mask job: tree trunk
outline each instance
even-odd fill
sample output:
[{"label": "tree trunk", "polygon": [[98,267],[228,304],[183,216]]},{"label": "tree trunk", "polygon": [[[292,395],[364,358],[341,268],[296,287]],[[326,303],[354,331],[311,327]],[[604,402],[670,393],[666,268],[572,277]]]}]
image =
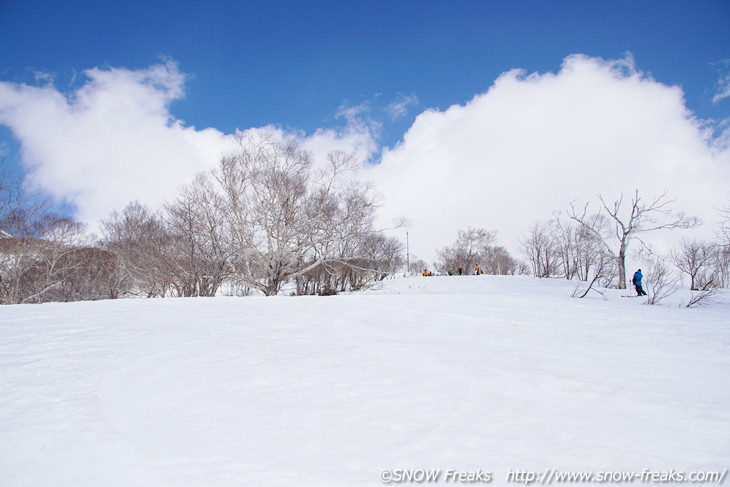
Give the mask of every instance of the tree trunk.
[{"label": "tree trunk", "polygon": [[622,245],[618,255],[618,274],[619,272],[618,281],[618,289],[626,289],[626,276],[625,257],[626,257],[625,253],[626,251],[624,246],[622,242]]}]

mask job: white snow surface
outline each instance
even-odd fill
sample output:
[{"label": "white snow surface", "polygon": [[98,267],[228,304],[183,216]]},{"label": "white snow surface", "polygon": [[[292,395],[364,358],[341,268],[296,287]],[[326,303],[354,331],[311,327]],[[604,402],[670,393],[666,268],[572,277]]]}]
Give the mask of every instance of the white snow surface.
[{"label": "white snow surface", "polygon": [[722,470],[730,465],[730,295],[704,308],[682,309],[675,305],[645,306],[642,298],[622,298],[628,291],[609,290],[606,301],[594,293],[584,300],[569,297],[576,283],[520,277],[463,276],[393,279],[361,293],[326,297],[232,297],[109,301],[0,307],[0,486],[378,486],[381,469],[415,468],[493,471],[494,485],[505,485],[507,469],[616,470]]}]

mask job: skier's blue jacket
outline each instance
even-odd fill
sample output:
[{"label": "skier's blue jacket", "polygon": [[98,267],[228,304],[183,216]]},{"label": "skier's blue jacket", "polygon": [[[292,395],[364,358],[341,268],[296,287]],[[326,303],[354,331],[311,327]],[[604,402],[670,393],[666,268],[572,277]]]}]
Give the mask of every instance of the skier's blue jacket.
[{"label": "skier's blue jacket", "polygon": [[639,285],[640,286],[642,285],[642,281],[643,275],[640,271],[638,271],[633,275],[635,285]]}]

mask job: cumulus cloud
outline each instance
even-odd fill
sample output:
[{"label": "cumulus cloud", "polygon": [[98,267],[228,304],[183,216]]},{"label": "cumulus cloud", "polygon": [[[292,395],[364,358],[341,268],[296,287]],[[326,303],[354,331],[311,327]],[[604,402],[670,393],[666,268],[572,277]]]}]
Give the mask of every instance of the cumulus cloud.
[{"label": "cumulus cloud", "polygon": [[[138,70],[94,68],[84,71],[85,83],[73,93],[65,94],[52,85],[51,78],[39,78],[46,83],[40,86],[0,82],[0,123],[8,126],[19,141],[29,182],[56,197],[76,205],[79,219],[93,226],[113,210],[119,210],[132,200],[154,205],[172,196],[180,186],[189,182],[195,173],[215,167],[222,155],[233,149],[232,137],[213,128],[199,129],[184,124],[170,113],[170,103],[185,96],[185,76],[173,61]],[[354,113],[349,113],[346,128],[339,130],[321,130],[310,136],[297,133],[285,134],[279,127],[265,127],[268,131],[279,132],[282,137],[295,137],[320,159],[333,149],[354,151],[365,160],[374,149],[369,127]]]},{"label": "cumulus cloud", "polygon": [[189,180],[196,171],[203,170],[216,162],[225,148],[225,136],[215,129],[196,130],[171,117],[168,108],[171,102],[184,96],[184,76],[172,61],[136,71],[121,69],[91,69],[84,72],[87,82],[72,94],[64,95],[51,84],[40,87],[0,82],[0,122],[10,127],[21,144],[23,160],[27,167],[30,182],[46,190],[57,198],[67,200],[78,208],[78,217],[85,222],[95,222],[134,199],[150,203],[171,195],[179,185]]},{"label": "cumulus cloud", "polygon": [[677,199],[676,207],[711,221],[727,195],[730,156],[710,141],[702,124],[686,109],[681,88],[661,84],[635,69],[632,58],[610,61],[575,54],[566,58],[559,72],[539,74],[515,70],[503,73],[485,93],[478,95],[464,105],[455,105],[444,111],[428,110],[419,115],[399,146],[383,151],[382,162],[371,169],[369,176],[374,179],[383,196],[385,219],[405,213],[414,223],[410,230],[411,251],[422,257],[433,258],[434,250],[455,241],[457,229],[473,226],[497,230],[500,242],[516,253],[521,235],[536,221],[549,218],[553,210],[567,209],[570,200],[594,201],[597,192],[610,199],[631,195],[636,187],[648,197],[667,189]]},{"label": "cumulus cloud", "polygon": [[[557,73],[527,73],[518,69],[504,73],[485,91],[462,105],[422,111],[397,147],[381,148],[377,143],[382,125],[372,119],[372,102],[340,107],[337,115],[346,122],[343,129],[323,128],[309,134],[272,127],[244,129],[276,131],[281,138],[295,138],[320,161],[332,150],[354,151],[363,162],[381,154],[380,162],[366,166],[362,176],[374,182],[382,197],[382,226],[401,216],[409,217],[411,252],[430,261],[436,249],[453,243],[457,230],[471,226],[497,230],[500,243],[516,254],[520,238],[535,221],[549,218],[554,210],[565,210],[571,200],[594,201],[597,192],[609,199],[632,194],[636,187],[647,197],[667,189],[677,199],[676,207],[709,221],[705,228],[710,232],[718,209],[727,203],[730,162],[727,140],[710,136],[719,128],[697,119],[686,109],[681,88],[664,85],[638,70],[632,58],[609,61],[575,54],[566,58]],[[95,68],[84,72],[85,82],[75,92],[64,94],[49,83],[39,86],[0,82],[0,123],[9,126],[19,141],[31,182],[76,205],[79,219],[92,224],[135,199],[152,205],[170,197],[197,172],[214,167],[222,154],[232,149],[232,137],[213,128],[197,129],[186,125],[170,113],[170,103],[185,96],[185,76],[172,61],[137,70]],[[415,96],[404,96],[389,106],[394,117],[417,102]]]}]

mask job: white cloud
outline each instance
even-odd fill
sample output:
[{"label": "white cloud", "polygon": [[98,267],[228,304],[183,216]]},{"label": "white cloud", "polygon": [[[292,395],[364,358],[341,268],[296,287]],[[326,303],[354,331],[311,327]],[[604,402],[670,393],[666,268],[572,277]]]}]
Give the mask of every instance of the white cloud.
[{"label": "white cloud", "polygon": [[54,74],[39,71],[35,71],[37,72],[34,72],[34,77],[37,83],[38,82],[48,83],[47,84],[53,83],[54,79]]},{"label": "white cloud", "polygon": [[342,131],[338,131],[326,129],[320,129],[308,137],[303,134],[299,134],[298,138],[304,150],[308,151],[313,154],[315,160],[320,162],[325,161],[328,153],[332,151],[340,151],[354,153],[358,161],[369,161],[378,148],[374,136],[368,127],[358,124],[354,125],[349,125]]},{"label": "white cloud", "polygon": [[384,197],[384,220],[404,213],[414,222],[410,232],[411,252],[427,259],[434,258],[434,250],[454,242],[457,229],[473,226],[496,230],[501,243],[516,252],[519,239],[533,222],[549,218],[553,210],[566,209],[571,200],[590,201],[600,192],[607,198],[629,195],[637,188],[645,195],[658,194],[666,187],[677,199],[676,207],[709,220],[715,219],[715,209],[726,200],[730,166],[729,152],[712,146],[701,125],[685,107],[682,90],[659,83],[634,69],[632,58],[610,61],[576,55],[566,58],[559,73],[528,74],[518,69],[502,74],[487,92],[476,96],[465,105],[455,105],[444,111],[429,110],[420,114],[398,147],[383,152],[382,163],[369,171]]},{"label": "white cloud", "polygon": [[718,79],[718,90],[716,94],[713,98],[713,102],[717,103],[723,99],[730,97],[730,73]]},{"label": "white cloud", "polygon": [[216,163],[226,146],[225,135],[214,129],[196,130],[171,117],[168,108],[169,103],[184,96],[184,77],[172,62],[137,71],[122,69],[91,69],[84,72],[89,81],[67,97],[50,84],[40,87],[0,82],[0,122],[10,127],[21,143],[23,160],[27,166],[30,181],[59,198],[63,198],[77,205],[80,219],[91,224],[107,216],[111,210],[121,208],[134,198],[152,204],[172,194],[178,186],[190,180],[191,175]]},{"label": "white cloud", "polygon": [[[222,155],[233,148],[232,136],[211,128],[201,130],[185,125],[169,112],[170,103],[185,96],[185,76],[173,61],[139,70],[93,68],[83,72],[88,80],[78,90],[66,96],[48,82],[40,87],[0,81],[0,123],[8,126],[20,142],[29,182],[77,206],[79,219],[93,226],[115,209],[119,210],[134,199],[153,206],[172,196],[180,186],[189,182],[195,173],[215,167]],[[355,110],[347,114],[347,126],[342,130],[321,130],[310,136],[298,133],[285,133],[277,127],[265,127],[283,137],[295,137],[320,160],[332,149],[353,150],[365,161],[376,148],[371,133],[372,125]]]},{"label": "white cloud", "polygon": [[376,120],[370,115],[372,102],[368,100],[354,106],[344,103],[338,109],[335,117],[346,121],[347,125],[346,131],[351,133],[368,134],[373,141],[378,139],[382,131],[382,123]]},{"label": "white cloud", "polygon": [[[552,210],[565,209],[571,200],[590,201],[599,192],[608,198],[631,194],[636,187],[649,196],[667,188],[677,199],[677,207],[712,222],[717,208],[727,203],[730,163],[728,145],[709,138],[710,129],[686,110],[681,89],[661,84],[635,69],[632,58],[610,61],[576,55],[566,58],[560,72],[540,74],[515,70],[502,74],[487,91],[464,104],[421,113],[397,147],[383,149],[382,162],[364,171],[382,194],[383,225],[402,215],[414,222],[410,232],[411,253],[431,260],[437,248],[453,243],[457,229],[476,226],[498,231],[499,241],[515,253],[518,241],[533,222],[550,217]],[[193,173],[216,166],[221,154],[230,149],[230,136],[212,128],[201,130],[187,126],[170,114],[169,103],[184,96],[185,77],[171,61],[142,70],[92,69],[84,73],[89,81],[67,97],[50,84],[40,87],[0,82],[0,123],[9,126],[19,140],[32,182],[78,205],[80,219],[92,224],[135,199],[152,205],[172,195],[179,186],[190,181]],[[339,116],[347,122],[343,130],[323,128],[310,135],[268,126],[282,137],[295,137],[321,161],[331,149],[355,151],[361,160],[370,160],[379,150],[377,142],[381,125],[369,118],[369,102],[354,107],[340,106]],[[416,100],[401,99],[404,108]]]},{"label": "white cloud", "polygon": [[720,74],[718,81],[717,87],[717,91],[713,99],[713,103],[717,103],[726,98],[730,97],[730,60],[726,59],[718,63]]},{"label": "white cloud", "polygon": [[400,94],[398,100],[389,104],[385,109],[390,116],[392,120],[396,120],[404,116],[408,111],[409,106],[418,104],[418,99],[416,95],[412,94],[407,96]]}]

